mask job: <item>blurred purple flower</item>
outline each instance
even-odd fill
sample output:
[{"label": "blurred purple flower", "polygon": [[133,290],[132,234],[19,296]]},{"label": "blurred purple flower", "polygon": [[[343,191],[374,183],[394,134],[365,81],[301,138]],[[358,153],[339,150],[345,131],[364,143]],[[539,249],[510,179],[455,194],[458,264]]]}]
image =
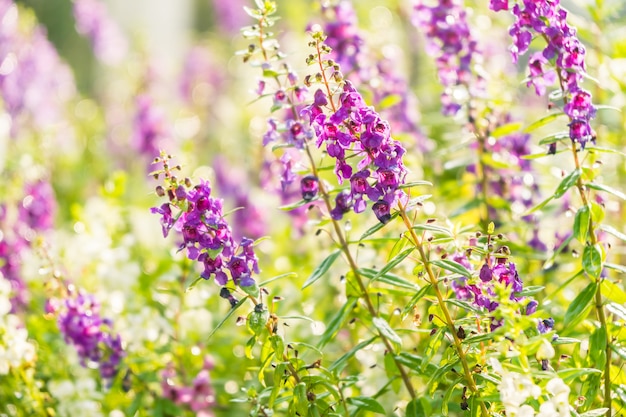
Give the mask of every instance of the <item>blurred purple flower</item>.
[{"label": "blurred purple flower", "polygon": [[118,64],[123,60],[127,52],[128,47],[127,42],[119,27],[115,21],[111,19],[104,3],[97,0],[74,0],[73,11],[76,22],[77,31],[89,39],[93,48],[95,56],[101,61],[107,64]]},{"label": "blurred purple flower", "polygon": [[135,113],[133,121],[133,146],[139,153],[152,159],[159,155],[160,149],[167,148],[166,140],[169,138],[170,134],[163,110],[153,103],[153,98],[147,94],[141,94],[135,98]]},{"label": "blurred purple flower", "polygon": [[58,307],[58,326],[66,342],[73,345],[76,349],[83,367],[95,364],[99,367],[101,375],[105,380],[110,380],[115,377],[119,369],[120,362],[124,355],[121,339],[119,335],[113,333],[113,325],[110,319],[100,317],[100,305],[92,295],[81,292],[77,293],[70,291],[64,303]]},{"label": "blurred purple flower", "polygon": [[440,82],[444,88],[441,98],[443,106],[442,111],[444,115],[452,116],[457,114],[461,106],[454,98],[454,90],[459,86],[464,86],[471,96],[484,96],[484,80],[477,74],[473,76],[471,67],[479,55],[476,42],[473,37],[467,22],[467,15],[461,0],[438,0],[434,6],[427,6],[423,0],[418,0],[414,8],[413,21],[414,25],[424,31],[427,38],[426,52],[435,58]]},{"label": "blurred purple flower", "polygon": [[21,128],[42,129],[65,120],[65,106],[75,93],[74,79],[70,70],[60,59],[55,49],[47,39],[44,29],[38,25],[26,32],[18,23],[19,12],[17,6],[10,0],[0,0],[0,65],[0,95],[4,108],[12,118],[11,135],[16,138]]}]

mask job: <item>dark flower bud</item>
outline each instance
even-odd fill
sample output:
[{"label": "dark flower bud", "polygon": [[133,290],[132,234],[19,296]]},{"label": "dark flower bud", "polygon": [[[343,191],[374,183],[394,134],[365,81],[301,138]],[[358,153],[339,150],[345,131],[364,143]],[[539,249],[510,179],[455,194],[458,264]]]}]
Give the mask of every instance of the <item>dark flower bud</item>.
[{"label": "dark flower bud", "polygon": [[302,198],[306,201],[310,201],[317,196],[319,189],[319,183],[317,177],[312,175],[308,175],[301,179],[301,188]]},{"label": "dark flower bud", "polygon": [[372,210],[373,210],[377,218],[381,223],[385,224],[390,221],[391,217],[390,210],[390,204],[383,200],[379,200],[372,206]]},{"label": "dark flower bud", "polygon": [[491,281],[492,277],[492,271],[490,267],[485,263],[481,268],[479,275],[480,279],[484,282],[488,282]]}]

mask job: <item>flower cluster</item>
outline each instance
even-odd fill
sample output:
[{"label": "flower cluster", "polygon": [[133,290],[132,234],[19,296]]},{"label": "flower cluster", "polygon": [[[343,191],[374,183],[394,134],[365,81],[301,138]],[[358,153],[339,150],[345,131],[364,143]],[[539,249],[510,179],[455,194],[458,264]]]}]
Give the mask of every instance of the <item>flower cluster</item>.
[{"label": "flower cluster", "polygon": [[[186,249],[188,258],[202,263],[204,269],[200,276],[207,280],[214,276],[219,285],[225,286],[229,279],[225,271],[229,271],[233,283],[242,288],[254,286],[253,273],[259,273],[258,262],[253,247],[253,241],[245,237],[237,244],[232,235],[232,230],[224,217],[222,200],[211,196],[212,189],[208,181],[202,180],[194,187],[189,179],[179,183],[171,173],[168,163],[169,157],[162,154],[162,158],[156,158],[155,163],[162,162],[165,169],[156,173],[156,177],[164,173],[167,187],[157,186],[157,194],[164,197],[167,193],[169,201],[151,209],[152,213],[161,215],[161,223],[164,237],[174,226],[182,235],[183,241],[179,250]],[[172,208],[177,209],[178,213],[174,214]]]},{"label": "flower cluster", "polygon": [[[374,203],[373,209],[378,219],[385,224],[390,218],[390,208],[397,201],[406,197],[399,187],[404,183],[407,172],[402,160],[405,150],[401,144],[390,137],[390,127],[373,108],[366,106],[361,94],[356,90],[350,81],[345,81],[339,99],[339,105],[333,113],[327,116],[325,110],[333,98],[325,95],[321,89],[316,90],[314,102],[302,111],[310,121],[316,130],[318,148],[324,143],[327,154],[336,160],[335,171],[340,183],[347,179],[350,183],[350,191],[342,191],[335,197],[336,205],[330,214],[335,219],[341,219],[344,214],[352,209],[357,213],[363,212],[367,205],[366,198]],[[347,160],[353,156],[360,158],[356,166],[356,173]]]},{"label": "flower cluster", "polygon": [[463,86],[471,96],[481,95],[484,88],[484,81],[480,76],[472,77],[472,71],[471,66],[479,56],[477,44],[472,35],[468,26],[466,12],[460,0],[438,0],[436,5],[432,7],[425,4],[423,0],[419,0],[414,8],[413,21],[414,25],[423,30],[428,39],[425,51],[436,58],[436,63],[439,79],[444,88],[441,98],[443,107],[442,111],[444,115],[452,116],[457,114],[461,108],[458,97],[468,93],[460,93],[458,87]]},{"label": "flower cluster", "polygon": [[35,358],[35,346],[27,340],[28,336],[27,330],[21,326],[18,316],[10,313],[12,306],[11,294],[12,292],[12,284],[0,274],[0,375],[7,375],[12,368],[18,368],[26,364],[33,362]]},{"label": "flower cluster", "polygon": [[418,127],[419,113],[417,99],[408,87],[406,79],[397,73],[397,62],[389,57],[390,51],[381,52],[378,57],[369,49],[360,33],[356,14],[350,1],[341,1],[336,4],[322,4],[322,10],[323,24],[322,29],[326,37],[325,43],[332,49],[327,56],[340,66],[345,78],[353,82],[359,89],[371,92],[373,106],[380,107],[380,112],[389,122],[393,131],[397,133],[401,132],[413,135],[419,148],[423,150],[428,150],[431,146]]},{"label": "flower cluster", "polygon": [[[500,396],[506,415],[517,416],[540,417],[565,417],[570,416],[569,395],[570,389],[561,378],[555,377],[549,380],[544,389],[534,383],[530,376],[516,372],[505,370],[500,362],[492,358],[490,363],[494,371],[501,376],[501,380],[498,386],[500,392]],[[539,410],[527,403],[532,399],[536,401],[541,397],[548,398],[539,405]]]},{"label": "flower cluster", "polygon": [[155,105],[153,98],[149,94],[145,93],[137,96],[135,100],[136,109],[133,121],[133,143],[134,147],[140,154],[145,155],[151,159],[160,154],[158,150],[166,144],[164,142],[169,135],[164,113],[161,108]]},{"label": "flower cluster", "polygon": [[[532,54],[529,59],[529,77],[528,86],[533,85],[538,95],[545,94],[546,86],[551,84],[558,78],[564,97],[564,112],[570,118],[569,131],[570,139],[584,148],[588,142],[595,143],[595,134],[589,123],[595,116],[596,110],[591,100],[591,94],[581,86],[586,73],[585,62],[585,48],[577,37],[576,29],[567,24],[567,11],[561,8],[559,0],[545,0],[539,1],[525,0],[520,4],[515,4],[511,10],[516,19],[508,31],[514,41],[511,47],[513,61],[517,62],[518,56],[526,53],[535,34],[542,37],[547,41],[543,51]],[[491,8],[496,11],[508,9],[508,1],[491,1]],[[556,73],[550,66],[550,62],[556,66]],[[552,144],[551,151],[556,150]]]},{"label": "flower cluster", "polygon": [[49,313],[58,313],[57,324],[66,342],[72,344],[76,349],[82,365],[87,366],[91,364],[98,364],[101,376],[106,380],[110,380],[117,374],[124,352],[120,336],[113,333],[113,324],[110,319],[100,317],[100,305],[93,295],[74,290],[71,284],[68,289],[69,293],[63,304],[57,305],[53,302],[49,303]]},{"label": "flower cluster", "polygon": [[73,12],[76,22],[77,31],[81,34],[88,37],[92,45],[96,57],[106,64],[115,64],[120,62],[124,58],[127,48],[127,43],[120,29],[114,20],[109,17],[104,3],[97,0],[74,0]]},{"label": "flower cluster", "polygon": [[173,365],[169,364],[162,374],[163,379],[162,384],[163,397],[173,401],[176,405],[187,407],[193,411],[197,417],[212,417],[214,414],[212,410],[216,403],[214,390],[211,381],[209,372],[213,367],[212,359],[206,358],[204,362],[202,370],[197,374],[193,381],[191,386],[180,385],[175,383],[176,373]]},{"label": "flower cluster", "polygon": [[55,49],[47,39],[44,29],[39,26],[25,28],[20,24],[18,8],[12,0],[0,0],[0,63],[2,67],[0,74],[0,101],[12,120],[11,127],[11,135],[17,138],[19,129],[23,127],[45,128],[64,120],[65,106],[75,92],[73,76],[69,68],[62,63]]},{"label": "flower cluster", "polygon": [[52,228],[56,209],[56,201],[53,189],[47,181],[39,180],[25,184],[23,197],[17,207],[17,214],[13,217],[9,212],[11,208],[0,204],[0,272],[11,284],[13,288],[13,312],[21,309],[27,304],[28,298],[26,286],[22,279],[21,270],[23,251],[30,247],[36,233],[48,231]]}]

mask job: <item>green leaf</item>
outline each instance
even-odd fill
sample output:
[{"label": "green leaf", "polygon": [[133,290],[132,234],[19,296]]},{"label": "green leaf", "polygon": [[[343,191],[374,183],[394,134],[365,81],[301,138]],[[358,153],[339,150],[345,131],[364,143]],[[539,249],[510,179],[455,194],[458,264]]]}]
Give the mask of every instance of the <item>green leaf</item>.
[{"label": "green leaf", "polygon": [[452,298],[450,298],[445,300],[446,303],[455,305],[463,310],[477,314],[481,314],[483,313],[481,309],[465,301]]},{"label": "green leaf", "polygon": [[387,108],[391,107],[401,102],[402,101],[402,97],[400,95],[396,94],[388,94],[379,101],[376,105],[377,109],[383,110]]},{"label": "green leaf", "polygon": [[397,188],[401,189],[410,188],[417,186],[430,186],[434,185],[430,182],[428,181],[413,181],[401,185]]},{"label": "green leaf", "polygon": [[352,311],[358,299],[359,298],[354,297],[350,297],[346,302],[342,308],[336,314],[328,325],[325,331],[322,335],[320,341],[317,346],[321,350],[334,336],[336,334],[343,323]]},{"label": "green leaf", "polygon": [[295,278],[299,275],[298,274],[294,272],[290,272],[288,273],[282,274],[268,279],[257,284],[261,287],[266,285],[274,281],[285,278]]},{"label": "green leaf", "polygon": [[450,385],[444,394],[442,401],[442,406],[441,411],[443,416],[447,416],[449,411],[448,408],[452,394],[456,386],[463,381],[464,381],[465,377],[459,377],[458,379],[451,384]]},{"label": "green leaf", "polygon": [[308,402],[306,384],[300,381],[294,388],[293,402],[296,410],[300,416],[307,416]]},{"label": "green leaf", "polygon": [[551,343],[553,343],[555,345],[572,344],[581,343],[581,340],[575,338],[565,337],[559,337]]},{"label": "green leaf", "polygon": [[234,313],[247,299],[247,297],[244,297],[235,304],[229,311],[222,321],[211,331],[206,340],[206,341],[210,340],[217,330],[221,328],[223,325]]},{"label": "green leaf", "polygon": [[304,289],[311,285],[323,276],[327,272],[334,262],[339,256],[341,254],[341,250],[337,249],[336,251],[332,253],[325,259],[321,263],[313,272],[306,281],[302,287]]},{"label": "green leaf", "polygon": [[329,368],[329,371],[339,373],[345,366],[347,361],[353,357],[358,351],[364,348],[374,342],[379,336],[375,336],[367,340],[361,342],[355,346],[349,351],[347,352],[334,362],[333,362]]},{"label": "green leaf", "polygon": [[403,320],[411,312],[413,308],[417,303],[420,300],[424,297],[431,286],[429,285],[425,285],[424,287],[420,288],[407,304],[404,309],[401,316],[402,316]]},{"label": "green leaf", "polygon": [[412,400],[412,401],[408,403],[406,411],[406,417],[426,417],[427,415],[423,405],[420,398],[419,397]]},{"label": "green leaf", "polygon": [[606,408],[600,408],[592,410],[583,413],[578,416],[580,417],[597,417],[604,416],[607,412],[610,409]]},{"label": "green leaf", "polygon": [[579,242],[585,244],[587,240],[591,217],[589,206],[585,205],[585,206],[580,207],[576,214],[573,229],[574,235]]},{"label": "green leaf", "polygon": [[540,292],[544,290],[546,288],[543,286],[530,286],[526,287],[521,291],[517,293],[516,294],[517,297],[524,297],[533,295]]},{"label": "green leaf", "polygon": [[441,268],[446,270],[460,275],[469,278],[471,277],[471,272],[462,265],[457,262],[446,259],[438,260],[429,261],[433,264]]},{"label": "green leaf", "polygon": [[429,231],[435,234],[443,235],[452,237],[453,235],[451,231],[443,227],[432,224],[419,224],[421,225],[416,225],[412,227],[414,230],[418,230]]},{"label": "green leaf", "polygon": [[619,304],[613,303],[608,303],[606,307],[607,307],[607,310],[620,319],[624,321],[626,321],[626,307],[623,306]]},{"label": "green leaf", "polygon": [[602,250],[599,244],[593,245],[588,245],[584,247],[582,258],[582,262],[583,268],[587,274],[591,277],[596,279],[599,278],[603,268],[603,257]]},{"label": "green leaf", "polygon": [[531,208],[521,215],[526,216],[535,212],[543,208],[544,207],[551,201],[555,198],[555,196],[551,196],[546,199],[542,201],[542,202]]},{"label": "green leaf", "polygon": [[505,136],[520,130],[522,126],[522,122],[515,122],[511,123],[504,124],[499,126],[491,132],[491,137],[497,138]]},{"label": "green leaf", "polygon": [[557,256],[567,247],[573,238],[573,234],[567,237],[561,244],[557,249],[555,249],[553,253],[549,259],[544,263],[543,268],[545,270],[550,268],[553,266]]},{"label": "green leaf", "polygon": [[310,203],[315,200],[310,200],[308,201],[303,199],[299,201],[288,205],[280,206],[279,209],[285,211],[290,211]]},{"label": "green leaf", "polygon": [[609,263],[605,263],[604,266],[607,268],[615,270],[621,273],[622,273],[626,274],[626,266]]},{"label": "green leaf", "polygon": [[488,332],[490,333],[479,334],[474,336],[468,337],[462,341],[462,343],[470,345],[481,342],[489,341],[494,340],[496,336],[493,332]]},{"label": "green leaf", "polygon": [[589,184],[585,184],[590,188],[597,190],[606,192],[615,196],[621,199],[622,200],[626,200],[626,194],[618,190],[604,184],[588,183]]},{"label": "green leaf", "polygon": [[[359,241],[361,241],[368,237],[372,235],[383,228],[388,224],[392,222],[390,221],[386,223],[376,222],[378,223],[374,226],[370,228],[360,236]],[[394,212],[391,217],[391,220],[395,219],[399,214],[399,212]]]},{"label": "green leaf", "polygon": [[576,169],[565,177],[563,179],[557,188],[554,193],[554,198],[559,198],[565,194],[572,186],[574,186],[580,177],[582,172],[580,169]]},{"label": "green leaf", "polygon": [[557,373],[560,378],[564,380],[566,383],[583,376],[594,374],[601,374],[602,370],[597,369],[593,368],[570,368],[566,369],[560,370]]},{"label": "green leaf", "polygon": [[387,414],[381,404],[374,399],[369,397],[359,396],[356,397],[351,397],[347,399],[348,403],[357,407],[358,409],[373,412],[379,414]]},{"label": "green leaf", "polygon": [[400,288],[412,290],[419,290],[419,287],[415,284],[397,275],[390,273],[386,273],[382,275],[379,275],[379,271],[372,269],[368,268],[358,269],[360,275],[370,279],[377,277],[378,281]]},{"label": "green leaf", "polygon": [[374,325],[378,330],[380,332],[381,336],[385,338],[394,344],[396,348],[400,348],[402,344],[402,340],[394,330],[393,330],[385,319],[381,317],[373,317],[372,321]]},{"label": "green leaf", "polygon": [[622,156],[626,156],[626,153],[623,152],[618,150],[604,147],[594,146],[587,146],[586,149],[588,151],[594,151],[603,153],[607,153],[618,154]]},{"label": "green leaf", "polygon": [[609,225],[602,224],[601,226],[600,224],[600,229],[612,235],[625,242],[626,242],[626,234],[623,233],[619,231],[613,227]]},{"label": "green leaf", "polygon": [[553,113],[546,116],[534,122],[530,125],[524,129],[524,133],[529,133],[539,128],[548,124],[556,119],[560,116],[564,115],[565,114],[560,112],[558,113]]},{"label": "green leaf", "polygon": [[611,301],[620,304],[626,304],[626,293],[621,287],[610,281],[606,279],[603,279],[601,285],[601,289],[602,295]]},{"label": "green leaf", "polygon": [[411,247],[406,249],[402,252],[389,261],[369,282],[373,282],[377,280],[382,276],[394,268],[399,264],[415,250],[415,247]]},{"label": "green leaf", "polygon": [[541,145],[546,145],[554,143],[565,139],[569,139],[570,138],[569,133],[568,131],[560,131],[562,132],[557,132],[544,137],[540,140],[538,144]]},{"label": "green leaf", "polygon": [[593,304],[591,302],[595,294],[597,286],[596,282],[592,282],[581,292],[576,297],[570,304],[566,312],[564,319],[564,324],[566,328],[573,327],[585,318]]},{"label": "green leaf", "polygon": [[606,353],[605,353],[607,342],[607,336],[605,327],[598,327],[592,334],[589,340],[589,355],[592,362],[589,365],[594,367],[598,369],[604,369],[606,362]]},{"label": "green leaf", "polygon": [[193,290],[198,283],[199,282],[205,279],[201,276],[197,278],[192,282],[189,285],[185,290],[185,292],[189,292],[189,291]]}]

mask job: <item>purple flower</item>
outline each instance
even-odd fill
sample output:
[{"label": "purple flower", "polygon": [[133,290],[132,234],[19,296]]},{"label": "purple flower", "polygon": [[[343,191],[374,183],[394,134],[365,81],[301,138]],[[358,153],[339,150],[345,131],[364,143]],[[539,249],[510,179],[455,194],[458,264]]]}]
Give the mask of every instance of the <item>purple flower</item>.
[{"label": "purple flower", "polygon": [[376,216],[379,221],[384,224],[391,220],[390,207],[389,203],[384,200],[379,200],[371,207]]},{"label": "purple flower", "polygon": [[331,217],[335,220],[340,220],[344,214],[349,212],[353,204],[351,193],[345,190],[339,193],[338,193],[335,199],[335,207],[331,211]]},{"label": "purple flower", "polygon": [[110,380],[117,374],[121,360],[124,354],[120,336],[114,333],[111,320],[100,317],[100,305],[92,295],[80,292],[76,293],[71,292],[63,305],[59,307],[58,326],[66,342],[73,345],[76,349],[82,365],[86,367],[96,363],[99,368],[101,375],[105,380]]},{"label": "purple flower", "polygon": [[301,187],[302,198],[306,201],[310,201],[317,196],[319,189],[319,181],[316,176],[311,175],[307,175],[301,179],[300,187]]},{"label": "purple flower", "polygon": [[[453,100],[453,90],[459,86],[464,86],[474,96],[484,95],[483,80],[477,74],[472,81],[471,63],[479,56],[475,41],[468,26],[464,7],[460,0],[438,0],[433,7],[427,6],[423,0],[419,0],[414,8],[413,19],[413,24],[424,31],[427,38],[427,53],[435,57],[440,81],[444,88],[441,99],[443,106],[442,111],[444,115],[456,115],[461,108],[460,104]],[[501,2],[495,2],[497,7],[501,6]]]},{"label": "purple flower", "polygon": [[210,417],[214,416],[213,409],[216,404],[216,398],[209,371],[213,368],[213,360],[207,357],[204,362],[203,367],[193,380],[190,386],[177,384],[177,374],[173,364],[171,363],[163,370],[161,387],[163,397],[170,400],[179,406],[189,408],[196,416],[203,417]]},{"label": "purple flower", "polygon": [[[183,242],[180,246],[180,250],[186,249],[188,258],[199,262],[204,267],[201,277],[208,280],[213,276],[219,285],[226,285],[228,281],[228,273],[235,284],[241,287],[247,287],[255,285],[252,273],[259,273],[258,262],[253,249],[253,240],[244,237],[237,243],[234,238],[230,226],[224,217],[222,200],[213,197],[210,182],[200,179],[200,183],[187,189],[186,193],[180,190],[181,186],[189,181],[179,184],[165,184],[176,190],[168,193],[169,203],[165,203],[161,207],[150,209],[153,213],[160,214],[164,235],[173,227],[173,217],[179,217],[176,223],[176,229],[181,232]],[[173,216],[172,208],[179,210],[179,215]]]},{"label": "purple flower", "polygon": [[117,64],[123,59],[127,51],[127,43],[118,25],[110,17],[107,12],[105,4],[97,0],[75,0],[73,8],[77,31],[81,34],[88,37],[92,45],[96,57],[105,63],[110,64]]},{"label": "purple flower", "polygon": [[[533,85],[538,95],[546,94],[546,86],[555,82],[558,76],[564,96],[565,106],[564,110],[570,119],[570,139],[583,149],[588,142],[595,143],[595,134],[589,123],[595,116],[595,108],[591,101],[591,94],[580,87],[586,74],[585,61],[585,49],[576,36],[576,30],[567,24],[567,12],[561,8],[559,0],[540,0],[536,1],[525,1],[521,4],[516,4],[512,10],[515,20],[509,31],[513,39],[511,50],[513,60],[517,62],[518,56],[527,52],[533,33],[546,39],[546,45],[542,52],[533,54],[529,61],[530,75],[528,85]],[[494,10],[502,10],[501,3],[492,0],[490,7]],[[547,69],[548,64],[555,64],[557,73],[552,69]],[[553,145],[549,151],[556,151]]]},{"label": "purple flower", "polygon": [[165,141],[169,135],[164,112],[158,106],[154,105],[153,100],[150,96],[146,94],[138,95],[135,101],[136,110],[133,122],[133,144],[135,149],[142,154],[147,156],[151,159],[160,154],[160,149],[164,149]]}]

